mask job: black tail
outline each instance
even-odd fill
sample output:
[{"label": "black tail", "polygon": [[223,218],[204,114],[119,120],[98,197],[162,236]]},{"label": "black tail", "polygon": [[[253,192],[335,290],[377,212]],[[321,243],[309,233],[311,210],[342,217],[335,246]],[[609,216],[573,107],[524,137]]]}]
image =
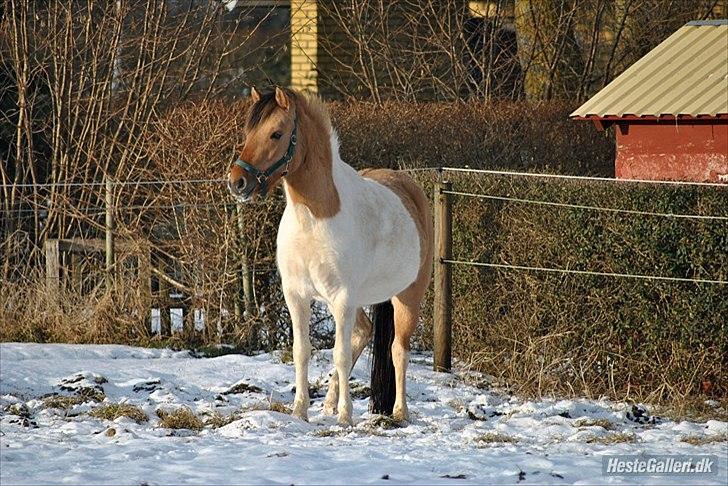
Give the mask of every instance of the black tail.
[{"label": "black tail", "polygon": [[395,334],[394,323],[394,310],[390,300],[372,306],[372,319],[374,331],[372,358],[371,387],[370,409],[372,413],[388,415],[392,414],[395,398],[395,373],[391,353],[391,349]]}]

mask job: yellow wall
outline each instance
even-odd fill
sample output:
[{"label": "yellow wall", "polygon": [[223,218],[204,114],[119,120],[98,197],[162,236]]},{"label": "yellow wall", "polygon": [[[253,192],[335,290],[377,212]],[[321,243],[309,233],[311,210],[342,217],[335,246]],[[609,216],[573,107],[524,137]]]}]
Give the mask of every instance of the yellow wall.
[{"label": "yellow wall", "polygon": [[318,45],[317,34],[317,0],[291,0],[291,87],[300,90],[307,90],[314,93],[318,92],[318,82],[316,70]]}]

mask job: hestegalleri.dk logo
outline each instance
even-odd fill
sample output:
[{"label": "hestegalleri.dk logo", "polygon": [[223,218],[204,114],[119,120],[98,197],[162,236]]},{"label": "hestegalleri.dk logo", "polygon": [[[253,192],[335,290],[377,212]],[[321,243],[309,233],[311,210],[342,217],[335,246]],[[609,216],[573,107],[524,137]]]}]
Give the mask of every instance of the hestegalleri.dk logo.
[{"label": "hestegalleri.dk logo", "polygon": [[602,458],[602,473],[606,476],[673,476],[718,475],[718,457],[713,455],[609,455]]}]

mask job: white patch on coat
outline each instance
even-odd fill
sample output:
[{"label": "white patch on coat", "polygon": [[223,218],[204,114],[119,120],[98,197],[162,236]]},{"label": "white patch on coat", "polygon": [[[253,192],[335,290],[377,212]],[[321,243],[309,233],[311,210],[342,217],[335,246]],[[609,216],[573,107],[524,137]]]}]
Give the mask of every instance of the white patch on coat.
[{"label": "white patch on coat", "polygon": [[[339,212],[333,218],[316,219],[305,205],[292,203],[290,196],[280,223],[277,239],[277,259],[284,287],[303,298],[321,300],[331,304],[343,299],[347,305],[359,307],[385,301],[408,287],[417,277],[420,265],[420,241],[416,224],[398,196],[387,187],[373,180],[361,176],[340,158],[338,137],[334,131],[331,137],[333,179],[341,204]],[[284,184],[287,196],[289,188]]]}]

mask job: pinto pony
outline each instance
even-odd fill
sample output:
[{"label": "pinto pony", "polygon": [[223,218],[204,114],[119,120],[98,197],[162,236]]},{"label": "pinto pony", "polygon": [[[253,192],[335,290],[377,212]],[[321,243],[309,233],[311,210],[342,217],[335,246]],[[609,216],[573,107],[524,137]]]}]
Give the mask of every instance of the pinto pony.
[{"label": "pinto pony", "polygon": [[[332,128],[328,113],[321,100],[293,91],[276,88],[264,94],[252,89],[253,104],[248,114],[245,146],[229,171],[229,191],[242,202],[264,197],[282,180],[287,202],[277,234],[277,262],[282,280],[282,288],[292,321],[296,387],[293,415],[308,421],[309,396],[308,367],[311,350],[309,334],[310,306],[313,299],[325,302],[334,318],[336,329],[333,357],[335,366],[324,403],[325,414],[338,414],[338,423],[353,425],[349,381],[353,365],[374,335],[372,382],[372,410],[376,413],[392,413],[394,420],[408,420],[405,380],[411,338],[420,314],[420,304],[430,279],[433,253],[433,227],[428,201],[422,189],[405,173],[384,169],[367,169],[358,173],[340,158],[338,136]],[[374,324],[361,309],[373,304]]]}]

